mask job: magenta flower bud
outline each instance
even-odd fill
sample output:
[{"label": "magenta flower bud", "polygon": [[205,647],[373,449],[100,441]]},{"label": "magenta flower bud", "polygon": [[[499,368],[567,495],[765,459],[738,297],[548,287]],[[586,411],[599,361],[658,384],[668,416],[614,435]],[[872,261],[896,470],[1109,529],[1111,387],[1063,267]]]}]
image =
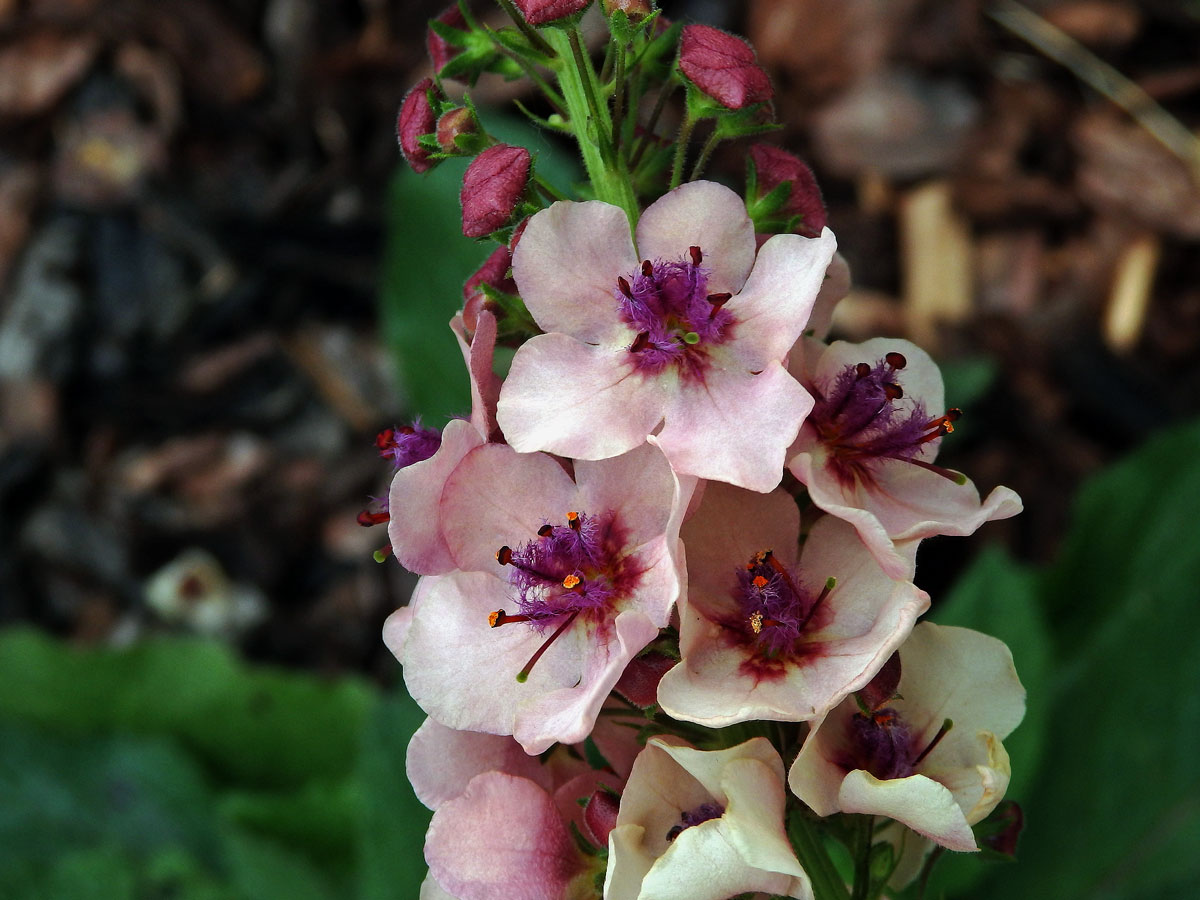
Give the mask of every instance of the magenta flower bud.
[{"label": "magenta flower bud", "polygon": [[529,24],[539,26],[571,16],[583,11],[590,4],[591,0],[514,0],[515,5],[522,13]]},{"label": "magenta flower bud", "polygon": [[472,135],[477,133],[477,129],[475,119],[470,110],[465,107],[458,107],[445,113],[437,120],[436,133],[438,144],[443,152],[449,154],[462,154],[463,150],[459,146],[455,139],[461,135]]},{"label": "magenta flower bud", "polygon": [[620,798],[611,791],[604,788],[599,788],[592,793],[583,811],[583,822],[589,839],[598,847],[608,847],[608,835],[616,825],[620,802]]},{"label": "magenta flower bud", "polygon": [[485,150],[473,161],[466,171],[460,196],[463,215],[462,224],[464,236],[475,238],[483,237],[504,226],[513,215],[529,180],[531,165],[529,150],[505,144],[498,144]]},{"label": "magenta flower bud", "polygon": [[644,709],[654,706],[657,702],[657,693],[659,683],[667,672],[676,665],[677,661],[661,653],[650,652],[636,658],[628,665],[615,686],[615,690],[632,703]]},{"label": "magenta flower bud", "polygon": [[[461,52],[461,48],[453,46],[431,28],[427,28],[426,47],[433,64],[435,72],[439,72],[450,60]],[[467,24],[457,4],[452,4],[436,17],[435,21],[457,29],[465,29]]]},{"label": "magenta flower bud", "polygon": [[773,89],[766,73],[757,63],[754,49],[743,39],[707,25],[689,25],[683,28],[680,44],[679,66],[684,75],[699,89],[729,109],[739,109],[772,99]]},{"label": "magenta flower bud", "polygon": [[797,230],[803,236],[814,237],[819,236],[827,221],[826,211],[819,188],[812,170],[796,156],[776,146],[764,143],[758,143],[751,147],[749,152],[757,172],[759,198],[769,193],[784,181],[791,181],[790,193],[781,211],[784,217],[799,216],[802,222]]},{"label": "magenta flower bud", "polygon": [[487,285],[507,294],[517,294],[516,284],[508,275],[512,259],[511,252],[507,246],[501,246],[495,249],[480,267],[465,283],[463,288],[464,308],[463,312],[464,326],[473,334],[477,324],[478,315],[487,299],[487,295],[482,289],[482,285]]},{"label": "magenta flower bud", "polygon": [[981,833],[979,841],[982,846],[1004,856],[1015,858],[1019,837],[1024,825],[1022,808],[1015,801],[1007,800],[1000,804],[988,818],[978,828]]},{"label": "magenta flower bud", "polygon": [[437,163],[429,158],[428,151],[419,145],[419,138],[423,135],[433,133],[436,127],[435,116],[428,97],[428,91],[434,87],[431,79],[425,78],[416,84],[405,97],[398,114],[396,126],[397,141],[405,158],[414,171],[421,173],[433,168]]}]

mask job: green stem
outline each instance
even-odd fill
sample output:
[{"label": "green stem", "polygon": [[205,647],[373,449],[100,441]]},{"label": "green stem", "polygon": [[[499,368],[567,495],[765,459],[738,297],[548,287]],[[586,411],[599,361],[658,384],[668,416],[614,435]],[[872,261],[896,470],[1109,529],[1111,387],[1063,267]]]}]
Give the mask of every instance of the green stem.
[{"label": "green stem", "polygon": [[673,189],[680,185],[682,177],[682,172],[686,154],[686,149],[697,121],[686,114],[676,139],[676,149],[672,169],[671,179],[669,187]]},{"label": "green stem", "polygon": [[530,62],[507,48],[496,36],[494,31],[490,28],[486,28],[487,33],[498,50],[517,64],[528,78],[542,91],[552,109],[560,115],[565,116],[563,98],[540,74]]},{"label": "green stem", "polygon": [[570,49],[580,76],[587,105],[594,128],[596,141],[600,144],[601,153],[608,158],[609,163],[614,161],[611,144],[608,140],[607,116],[602,113],[600,104],[597,98],[596,87],[593,68],[583,49],[578,28],[571,27],[568,31]]},{"label": "green stem", "polygon": [[667,101],[678,85],[673,76],[663,85],[647,123],[630,162],[630,169],[635,170],[648,146],[655,140],[654,131]]},{"label": "green stem", "polygon": [[843,882],[827,852],[818,833],[803,811],[795,810],[790,817],[789,826],[789,835],[802,866],[811,880],[816,900],[851,900]]},{"label": "green stem", "polygon": [[544,179],[544,177],[535,172],[534,176],[534,180],[537,186],[547,198],[553,201],[569,199],[564,194]]},{"label": "green stem", "polygon": [[612,138],[611,140],[614,156],[619,159],[623,128],[626,70],[625,66],[626,56],[626,47],[618,45],[615,49],[615,67]]},{"label": "green stem", "polygon": [[[599,140],[606,141],[612,125],[606,108],[596,107],[600,120],[593,119],[594,92],[591,93],[593,103],[589,103],[588,81],[594,76],[589,65],[573,65],[565,64],[558,70],[559,86],[566,104],[571,127],[578,143],[588,177],[597,199],[616,205],[625,211],[632,229],[638,218],[638,206],[628,174],[622,167],[609,164],[600,147]],[[561,29],[553,28],[547,31],[546,36],[564,61],[574,56],[570,36]]]},{"label": "green stem", "polygon": [[873,841],[873,832],[874,816],[870,815],[859,816],[860,821],[856,822],[856,831],[854,839],[855,875],[853,889],[852,900],[867,900],[870,894],[871,881],[870,864],[871,849]]},{"label": "green stem", "polygon": [[499,0],[499,4],[509,16],[517,27],[528,40],[533,47],[543,54],[552,58],[556,55],[554,48],[527,22],[522,14],[515,8],[510,0]]},{"label": "green stem", "polygon": [[721,140],[719,129],[715,128],[707,139],[697,160],[692,170],[689,180],[693,181],[697,180],[707,164],[715,149],[719,144]]}]

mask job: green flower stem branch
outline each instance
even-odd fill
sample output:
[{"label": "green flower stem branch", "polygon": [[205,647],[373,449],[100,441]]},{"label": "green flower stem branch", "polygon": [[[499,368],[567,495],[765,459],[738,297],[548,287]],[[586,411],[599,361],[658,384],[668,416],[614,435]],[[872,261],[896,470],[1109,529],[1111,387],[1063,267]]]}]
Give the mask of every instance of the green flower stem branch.
[{"label": "green flower stem branch", "polygon": [[577,31],[553,28],[546,31],[546,37],[562,63],[558,71],[559,85],[566,104],[571,126],[578,142],[587,174],[597,199],[616,205],[625,211],[632,229],[638,218],[638,206],[629,175],[613,157],[609,137],[612,132],[612,123],[607,107],[598,102],[594,70],[583,51]]},{"label": "green flower stem branch", "polygon": [[825,849],[821,835],[807,817],[804,811],[797,809],[791,815],[789,823],[789,836],[802,866],[809,876],[816,900],[850,900],[850,896],[841,877]]}]

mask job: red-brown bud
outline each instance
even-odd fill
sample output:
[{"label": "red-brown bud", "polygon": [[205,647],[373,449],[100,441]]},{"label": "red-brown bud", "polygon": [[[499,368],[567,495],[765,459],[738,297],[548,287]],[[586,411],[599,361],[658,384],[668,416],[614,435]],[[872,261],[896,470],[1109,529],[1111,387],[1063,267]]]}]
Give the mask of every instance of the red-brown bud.
[{"label": "red-brown bud", "polygon": [[699,89],[729,109],[739,109],[772,99],[773,89],[765,71],[758,65],[753,48],[743,39],[707,25],[689,25],[683,28],[680,44],[679,66],[684,75]]},{"label": "red-brown bud", "polygon": [[514,0],[514,4],[521,12],[529,24],[538,26],[572,16],[584,10],[590,4],[591,0]]},{"label": "red-brown bud", "polygon": [[445,113],[437,120],[436,133],[438,143],[443,153],[452,154],[463,152],[456,142],[456,138],[461,135],[472,135],[478,132],[475,119],[471,111],[465,107],[457,107]]},{"label": "red-brown bud", "polygon": [[642,708],[649,708],[657,702],[657,689],[662,678],[678,661],[659,652],[649,652],[635,658],[630,662],[615,686],[615,690],[631,702]]},{"label": "red-brown bud", "polygon": [[508,275],[512,260],[511,252],[508,247],[500,246],[493,251],[479,268],[465,283],[463,289],[464,309],[463,313],[464,325],[470,333],[475,331],[479,312],[487,298],[481,286],[487,285],[505,293],[517,294],[517,285]]},{"label": "red-brown bud", "polygon": [[650,0],[602,0],[602,6],[606,15],[611,16],[614,12],[621,11],[628,17],[631,22],[636,23],[641,21],[653,12],[653,7]]},{"label": "red-brown bud", "polygon": [[500,143],[485,150],[472,162],[466,171],[460,196],[463,216],[462,221],[463,233],[469,238],[483,237],[506,225],[514,213],[529,180],[532,157],[527,149]]},{"label": "red-brown bud", "polygon": [[[426,35],[426,47],[433,64],[435,72],[439,72],[452,58],[461,52],[461,48],[451,45],[430,27]],[[457,29],[465,29],[466,22],[457,4],[453,4],[435,17],[435,21]]]},{"label": "red-brown bud", "polygon": [[604,848],[608,846],[609,833],[616,827],[617,815],[619,811],[620,798],[612,792],[603,788],[598,788],[589,798],[583,811],[583,823],[588,837],[597,847]]},{"label": "red-brown bud", "polygon": [[749,152],[757,173],[759,197],[766,195],[784,181],[791,181],[790,194],[781,211],[785,217],[800,216],[802,221],[798,230],[800,234],[810,237],[819,236],[827,221],[827,216],[821,193],[812,170],[799,158],[774,145],[759,143],[751,147]]},{"label": "red-brown bud", "polygon": [[436,125],[434,114],[428,98],[428,91],[434,87],[431,79],[425,78],[416,84],[404,98],[397,117],[396,134],[401,151],[413,170],[419,173],[427,171],[436,165],[436,161],[429,159],[428,153],[419,143],[420,136],[434,132]]}]

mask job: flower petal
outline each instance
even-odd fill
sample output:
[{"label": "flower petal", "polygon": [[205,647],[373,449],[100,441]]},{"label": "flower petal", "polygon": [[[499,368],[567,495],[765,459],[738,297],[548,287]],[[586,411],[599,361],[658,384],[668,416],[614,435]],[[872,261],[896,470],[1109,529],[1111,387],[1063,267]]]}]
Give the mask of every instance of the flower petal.
[{"label": "flower petal", "polygon": [[579,459],[600,459],[618,455],[641,444],[661,420],[665,403],[660,379],[645,378],[626,364],[624,350],[588,345],[562,334],[545,334],[530,339],[517,352],[501,392],[498,409],[498,423],[512,447],[522,453],[539,450]]},{"label": "flower petal", "polygon": [[755,260],[755,242],[753,225],[748,216],[742,198],[725,186],[710,181],[697,181],[682,185],[657,200],[644,211],[637,225],[637,249],[642,259],[686,260],[690,246],[699,246],[703,255],[703,265],[711,271],[708,283],[710,292],[738,292],[746,281]]},{"label": "flower petal", "polygon": [[841,811],[846,812],[882,815],[903,823],[913,830],[952,850],[973,851],[978,849],[973,833],[950,790],[943,785],[923,775],[914,775],[906,778],[882,780],[859,768],[848,773],[840,786],[838,797]]},{"label": "flower petal", "polygon": [[531,217],[513,256],[514,277],[527,308],[544,332],[562,332],[585,342],[607,344],[617,342],[625,327],[617,318],[617,278],[633,270],[638,265],[627,217],[620,208],[596,200],[581,203],[560,201]]}]

